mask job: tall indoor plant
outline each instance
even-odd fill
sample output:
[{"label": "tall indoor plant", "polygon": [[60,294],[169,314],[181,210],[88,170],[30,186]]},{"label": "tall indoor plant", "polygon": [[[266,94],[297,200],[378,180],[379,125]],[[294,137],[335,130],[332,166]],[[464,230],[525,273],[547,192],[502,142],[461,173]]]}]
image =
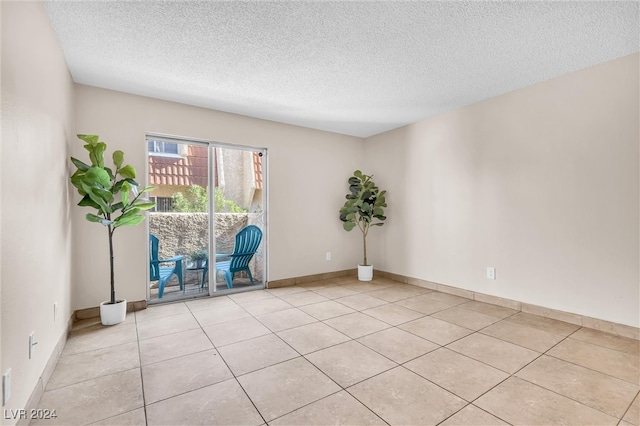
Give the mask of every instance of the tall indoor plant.
[{"label": "tall indoor plant", "polygon": [[384,210],[387,206],[385,198],[386,190],[380,191],[372,179],[372,176],[363,174],[360,170],[356,170],[348,180],[349,188],[349,192],[346,196],[346,201],[344,205],[340,210],[340,219],[343,223],[343,227],[346,231],[350,231],[357,226],[361,231],[363,239],[363,252],[364,256],[363,263],[358,266],[358,276],[361,281],[368,281],[372,279],[373,275],[373,266],[367,263],[367,253],[366,238],[371,227],[384,225],[386,218],[384,215]]},{"label": "tall indoor plant", "polygon": [[101,322],[105,325],[111,325],[124,321],[126,314],[126,300],[116,300],[115,291],[113,235],[116,229],[122,226],[132,226],[141,223],[145,218],[144,211],[153,208],[156,204],[140,197],[142,193],[149,191],[152,187],[147,187],[138,192],[138,183],[134,180],[136,176],[136,169],[130,165],[124,165],[124,154],[119,149],[113,152],[112,157],[115,168],[105,166],[104,155],[107,145],[99,140],[98,135],[89,135],[77,134],[78,138],[85,142],[84,148],[89,152],[90,165],[85,163],[73,157],[69,158],[77,169],[71,177],[71,182],[77,189],[82,198],[78,205],[96,210],[95,213],[86,213],[86,220],[104,225],[108,232],[110,272],[110,300],[100,304]]}]

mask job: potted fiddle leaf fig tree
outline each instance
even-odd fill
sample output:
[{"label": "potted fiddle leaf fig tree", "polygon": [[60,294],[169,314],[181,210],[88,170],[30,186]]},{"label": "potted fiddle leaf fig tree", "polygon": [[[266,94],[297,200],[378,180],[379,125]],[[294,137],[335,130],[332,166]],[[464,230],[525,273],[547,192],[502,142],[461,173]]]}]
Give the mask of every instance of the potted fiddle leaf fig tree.
[{"label": "potted fiddle leaf fig tree", "polygon": [[363,239],[363,263],[358,265],[358,276],[360,281],[370,281],[373,276],[373,266],[368,264],[367,259],[367,251],[366,238],[371,227],[378,226],[383,226],[386,219],[384,214],[384,210],[387,206],[385,198],[386,190],[380,191],[372,179],[372,176],[363,174],[360,170],[356,170],[348,180],[349,189],[344,206],[340,209],[339,216],[345,230],[350,231],[356,227],[361,231]]},{"label": "potted fiddle leaf fig tree", "polygon": [[113,235],[116,230],[123,226],[134,226],[144,221],[145,217],[144,211],[154,208],[155,203],[140,196],[153,188],[147,187],[138,192],[138,184],[135,180],[136,176],[136,169],[130,165],[124,165],[124,154],[119,149],[113,152],[112,157],[114,168],[106,167],[104,157],[107,146],[97,135],[90,135],[78,134],[77,138],[85,142],[84,148],[89,152],[89,164],[73,157],[69,158],[77,169],[70,178],[71,183],[75,187],[82,198],[78,205],[95,211],[86,215],[87,220],[105,226],[108,235],[110,275],[110,300],[100,303],[101,321],[103,325],[111,325],[120,323],[125,320],[127,303],[125,299],[117,300],[115,294],[114,257]]}]

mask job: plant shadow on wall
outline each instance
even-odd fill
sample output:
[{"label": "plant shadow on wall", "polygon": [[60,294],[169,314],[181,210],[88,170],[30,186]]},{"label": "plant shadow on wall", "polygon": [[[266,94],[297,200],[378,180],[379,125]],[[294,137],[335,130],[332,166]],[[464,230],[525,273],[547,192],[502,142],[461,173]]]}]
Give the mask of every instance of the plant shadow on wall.
[{"label": "plant shadow on wall", "polygon": [[360,281],[370,281],[373,276],[373,266],[367,263],[367,249],[366,240],[369,230],[374,226],[383,226],[386,219],[383,209],[387,207],[385,196],[387,191],[379,189],[373,181],[373,176],[364,174],[359,170],[355,170],[353,176],[348,179],[349,189],[344,206],[340,210],[339,214],[340,219],[343,223],[343,228],[347,231],[353,230],[356,226],[360,229],[363,239],[363,264],[358,265],[358,276]]},{"label": "plant shadow on wall", "polygon": [[89,153],[90,165],[71,156],[70,160],[77,169],[71,177],[70,181],[82,197],[79,206],[95,209],[96,213],[87,213],[85,217],[88,221],[98,223],[106,227],[108,233],[110,278],[110,300],[100,304],[101,321],[103,325],[112,325],[125,321],[127,300],[116,300],[115,289],[113,237],[115,230],[123,226],[134,226],[144,221],[145,217],[144,211],[151,209],[157,204],[141,197],[141,194],[150,191],[153,187],[145,187],[142,191],[138,191],[138,184],[135,180],[136,176],[136,169],[130,165],[124,165],[124,153],[119,150],[113,151],[112,158],[115,168],[105,166],[104,156],[107,146],[104,142],[99,141],[99,136],[78,134],[77,137],[86,143],[84,147]]}]

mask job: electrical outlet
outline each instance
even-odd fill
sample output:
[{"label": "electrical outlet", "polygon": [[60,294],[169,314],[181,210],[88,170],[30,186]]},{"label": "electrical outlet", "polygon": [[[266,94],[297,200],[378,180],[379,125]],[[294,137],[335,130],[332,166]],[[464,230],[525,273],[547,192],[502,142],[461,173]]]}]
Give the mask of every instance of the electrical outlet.
[{"label": "electrical outlet", "polygon": [[3,395],[2,399],[3,403],[2,405],[5,406],[10,397],[11,393],[11,368],[10,368],[3,374],[2,381],[2,395]]},{"label": "electrical outlet", "polygon": [[487,279],[494,280],[496,279],[496,271],[495,267],[487,267],[486,273],[487,275]]},{"label": "electrical outlet", "polygon": [[29,337],[29,359],[32,359],[35,353],[35,344],[36,346],[38,342],[35,339],[35,332],[32,332]]},{"label": "electrical outlet", "polygon": [[326,257],[326,261],[330,261],[332,257],[332,256],[331,252],[326,252],[325,259]]}]

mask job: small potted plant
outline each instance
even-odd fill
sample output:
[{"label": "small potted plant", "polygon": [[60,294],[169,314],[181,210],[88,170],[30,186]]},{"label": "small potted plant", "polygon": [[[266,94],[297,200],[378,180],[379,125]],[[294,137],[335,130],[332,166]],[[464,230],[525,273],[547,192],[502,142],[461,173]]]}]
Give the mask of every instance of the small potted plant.
[{"label": "small potted plant", "polygon": [[363,174],[360,170],[355,170],[353,176],[348,179],[349,189],[344,206],[340,209],[339,218],[343,223],[343,227],[346,231],[350,231],[357,226],[361,231],[363,239],[363,263],[358,266],[358,276],[360,281],[370,281],[373,276],[373,266],[368,264],[367,259],[367,251],[366,238],[371,227],[374,226],[383,226],[386,219],[384,215],[384,210],[387,206],[385,198],[386,190],[380,191],[372,179],[372,176]]},{"label": "small potted plant", "polygon": [[99,140],[98,135],[89,135],[77,134],[78,138],[85,142],[84,148],[89,152],[90,165],[85,163],[73,157],[69,158],[77,169],[70,178],[71,183],[75,187],[82,198],[78,205],[95,210],[95,213],[86,213],[86,219],[91,222],[98,223],[106,227],[108,233],[110,276],[110,300],[100,303],[100,309],[101,321],[103,325],[111,325],[120,323],[126,318],[126,299],[117,300],[115,294],[114,257],[113,237],[115,230],[123,226],[133,226],[142,222],[145,218],[144,212],[154,207],[155,203],[141,197],[142,193],[149,191],[153,187],[147,187],[138,192],[138,183],[134,180],[136,176],[136,169],[130,165],[124,165],[124,153],[118,150],[113,152],[112,157],[115,168],[105,166],[104,155],[107,145]]},{"label": "small potted plant", "polygon": [[190,261],[194,268],[198,268],[199,269],[204,267],[206,262],[208,258],[208,253],[206,250],[202,249],[191,253],[189,256]]}]

